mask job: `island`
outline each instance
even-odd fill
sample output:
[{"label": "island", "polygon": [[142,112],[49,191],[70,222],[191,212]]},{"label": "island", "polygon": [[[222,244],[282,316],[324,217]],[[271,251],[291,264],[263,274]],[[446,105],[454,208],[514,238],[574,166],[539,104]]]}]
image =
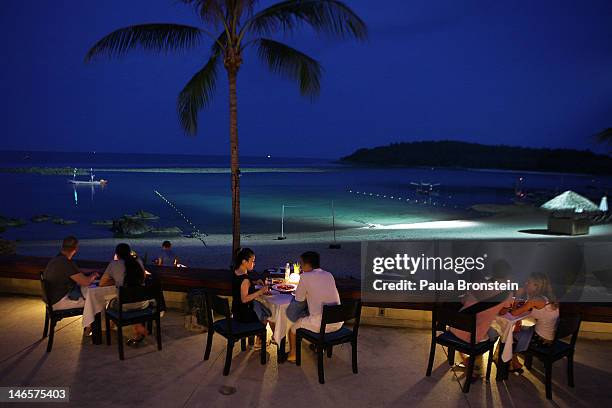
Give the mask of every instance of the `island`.
[{"label": "island", "polygon": [[448,141],[423,141],[399,143],[395,143],[385,146],[359,149],[353,153],[340,159],[340,163],[358,165],[392,167],[439,167],[512,170],[595,174],[612,174],[612,159],[610,155],[599,154],[586,150],[535,148],[501,145],[492,145],[446,140]]}]

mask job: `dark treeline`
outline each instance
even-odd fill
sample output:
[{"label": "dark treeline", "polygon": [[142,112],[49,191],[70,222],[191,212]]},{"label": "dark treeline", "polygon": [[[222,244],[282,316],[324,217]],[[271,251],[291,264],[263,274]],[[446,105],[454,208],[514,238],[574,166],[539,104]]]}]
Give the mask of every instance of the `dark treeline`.
[{"label": "dark treeline", "polygon": [[612,157],[606,155],[596,154],[587,150],[531,148],[507,146],[503,145],[496,146],[454,141],[423,141],[421,142],[398,143],[372,148],[363,148],[339,160],[343,163],[377,166],[425,166],[471,168],[488,168],[514,170],[562,172],[601,174],[612,174]]}]

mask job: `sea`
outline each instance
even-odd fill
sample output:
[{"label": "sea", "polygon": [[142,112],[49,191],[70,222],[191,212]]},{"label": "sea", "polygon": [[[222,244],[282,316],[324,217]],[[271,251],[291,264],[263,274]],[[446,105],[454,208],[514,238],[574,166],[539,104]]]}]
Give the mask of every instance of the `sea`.
[{"label": "sea", "polygon": [[[516,201],[538,204],[566,190],[573,190],[597,202],[604,194],[612,191],[612,177],[595,175],[437,168],[380,168],[353,166],[322,159],[282,157],[253,157],[243,156],[240,165],[241,230],[243,234],[269,233],[288,234],[360,227],[376,224],[411,223],[481,216],[470,208],[476,204],[511,204]],[[53,240],[70,233],[83,238],[105,238],[113,235],[107,225],[94,225],[95,221],[110,220],[142,210],[155,214],[160,219],[152,222],[161,227],[179,227],[186,235],[196,231],[207,234],[230,234],[232,225],[229,161],[227,156],[128,154],[77,152],[0,152],[0,217],[24,219],[26,225],[9,228],[1,234],[4,238],[22,240]],[[68,182],[72,175],[46,175],[29,172],[14,172],[10,170],[35,168],[68,168],[91,169],[96,179],[109,180],[105,186],[75,186]],[[43,214],[76,222],[70,225],[31,221],[32,217]],[[88,175],[79,175],[76,179],[87,180]]]}]

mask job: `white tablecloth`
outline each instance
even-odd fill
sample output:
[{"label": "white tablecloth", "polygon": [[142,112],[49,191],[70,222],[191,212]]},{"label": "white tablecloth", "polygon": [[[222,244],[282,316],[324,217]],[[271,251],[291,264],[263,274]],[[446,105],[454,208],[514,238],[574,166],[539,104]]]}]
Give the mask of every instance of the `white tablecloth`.
[{"label": "white tablecloth", "polygon": [[502,361],[507,362],[512,359],[513,351],[513,337],[512,335],[516,322],[525,318],[529,315],[525,315],[513,316],[510,312],[497,317],[492,324],[492,327],[500,334],[500,340],[503,344],[501,354],[502,352]]},{"label": "white tablecloth", "polygon": [[286,312],[287,308],[293,297],[291,294],[283,294],[279,293],[271,296],[261,296],[256,300],[261,302],[270,310],[272,314],[269,320],[275,323],[275,327],[273,335],[274,341],[279,345],[283,337],[285,337],[289,329],[290,325]]},{"label": "white tablecloth", "polygon": [[82,292],[85,299],[82,323],[84,328],[90,325],[94,322],[96,314],[104,311],[107,301],[117,296],[117,288],[113,285],[111,286],[82,288]]}]

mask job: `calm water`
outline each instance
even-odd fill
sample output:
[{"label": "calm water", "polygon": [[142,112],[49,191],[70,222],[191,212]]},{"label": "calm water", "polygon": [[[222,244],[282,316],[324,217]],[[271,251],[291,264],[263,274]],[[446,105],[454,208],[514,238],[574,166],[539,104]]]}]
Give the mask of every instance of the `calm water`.
[{"label": "calm water", "polygon": [[[471,205],[479,203],[511,204],[514,197],[514,187],[518,177],[524,177],[523,188],[540,199],[571,188],[596,200],[607,190],[612,190],[611,177],[510,172],[433,169],[366,169],[341,166],[329,161],[303,159],[245,158],[241,162],[242,233],[280,232],[281,207],[286,204],[285,233],[329,230],[331,226],[331,203],[334,202],[337,228],[348,228],[373,223],[404,223],[454,218],[465,215]],[[187,232],[192,229],[181,216],[154,193],[155,189],[176,205],[188,219],[202,231],[208,233],[231,233],[230,177],[226,157],[133,155],[70,153],[24,153],[0,152],[0,167],[94,167],[96,176],[110,181],[106,187],[74,187],[67,182],[68,176],[52,176],[0,172],[0,216],[28,219],[37,214],[47,214],[77,221],[76,225],[62,226],[49,223],[29,223],[22,227],[9,229],[2,235],[14,239],[54,239],[69,232],[84,238],[111,237],[107,227],[91,225],[94,220],[111,219],[142,209],[160,216],[159,226],[177,226]],[[437,195],[428,197],[418,194],[410,182],[440,182]]]}]

